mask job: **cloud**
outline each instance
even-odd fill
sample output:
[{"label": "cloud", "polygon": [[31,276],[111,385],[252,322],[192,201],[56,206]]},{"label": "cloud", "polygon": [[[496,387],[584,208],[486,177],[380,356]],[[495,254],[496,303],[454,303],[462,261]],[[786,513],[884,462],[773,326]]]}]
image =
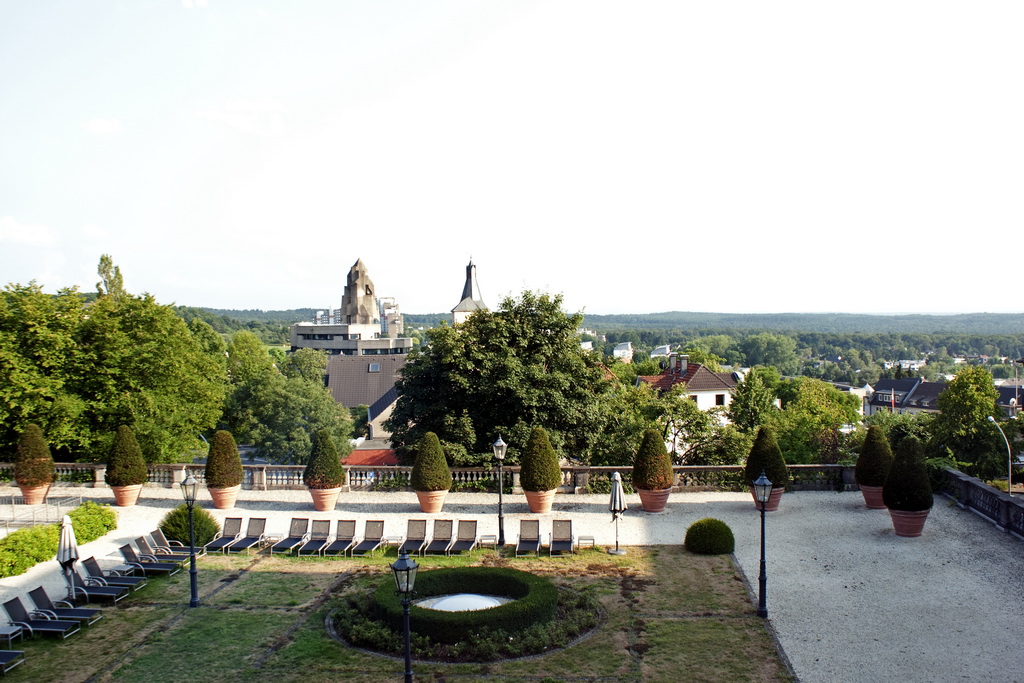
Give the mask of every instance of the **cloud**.
[{"label": "cloud", "polygon": [[83,123],[82,127],[91,134],[98,137],[108,137],[116,135],[120,133],[122,129],[121,121],[117,118],[105,118],[97,117]]},{"label": "cloud", "polygon": [[187,9],[192,9],[196,7],[204,9],[208,7],[207,0],[182,0],[182,6]]},{"label": "cloud", "polygon": [[266,135],[280,132],[283,128],[283,118],[286,111],[284,106],[279,102],[267,99],[247,100],[222,100],[215,109],[200,110],[195,113],[199,118],[216,123],[222,123],[239,132],[251,134]]},{"label": "cloud", "polygon": [[47,246],[56,242],[56,233],[47,226],[22,224],[11,216],[2,216],[0,220],[0,242],[6,242],[31,246]]}]

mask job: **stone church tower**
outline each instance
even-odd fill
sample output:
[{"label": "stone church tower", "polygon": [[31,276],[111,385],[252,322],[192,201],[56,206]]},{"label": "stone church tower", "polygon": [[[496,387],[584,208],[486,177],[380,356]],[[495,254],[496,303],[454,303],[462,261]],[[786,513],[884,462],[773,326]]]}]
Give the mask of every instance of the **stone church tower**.
[{"label": "stone church tower", "polygon": [[464,286],[460,303],[452,310],[453,322],[456,326],[464,321],[476,310],[488,310],[486,304],[482,301],[476,277],[476,267],[471,260],[469,264],[466,268],[466,280]]}]

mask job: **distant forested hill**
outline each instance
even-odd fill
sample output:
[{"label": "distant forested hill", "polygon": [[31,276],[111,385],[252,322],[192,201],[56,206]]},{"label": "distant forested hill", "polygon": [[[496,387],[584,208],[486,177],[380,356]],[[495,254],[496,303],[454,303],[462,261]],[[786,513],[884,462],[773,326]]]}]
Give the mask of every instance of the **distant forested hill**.
[{"label": "distant forested hill", "polygon": [[917,314],[893,315],[793,313],[763,314],[702,313],[694,312],[665,312],[645,314],[586,315],[584,324],[589,328],[597,330],[642,328],[657,329],[698,330],[702,332],[719,332],[744,330],[799,331],[829,333],[1000,334],[1024,334],[1024,314],[1006,314],[978,313],[951,315],[929,315]]}]

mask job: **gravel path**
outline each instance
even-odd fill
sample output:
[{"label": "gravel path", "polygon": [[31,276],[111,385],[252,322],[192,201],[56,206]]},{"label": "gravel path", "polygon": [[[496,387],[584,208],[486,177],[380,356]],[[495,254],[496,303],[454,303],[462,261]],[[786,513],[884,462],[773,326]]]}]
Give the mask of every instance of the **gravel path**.
[{"label": "gravel path", "polygon": [[[801,492],[784,495],[781,508],[767,517],[768,618],[800,681],[811,683],[843,681],[995,681],[1024,683],[1024,665],[1017,656],[1024,617],[1024,575],[1021,571],[1023,542],[996,529],[991,524],[939,497],[920,539],[895,538],[886,511],[867,511],[859,493]],[[385,535],[401,535],[407,518],[477,518],[479,534],[498,533],[495,494],[452,494],[442,515],[419,514],[414,493],[345,493],[334,513],[313,512],[307,491],[243,492],[234,511],[210,511],[220,520],[227,516],[266,516],[268,533],[285,533],[291,517],[358,520],[385,519]],[[685,493],[672,495],[666,514],[640,513],[638,496],[626,496],[631,508],[619,523],[619,545],[681,544],[688,525],[702,517],[717,517],[731,526],[737,538],[736,558],[755,589],[759,570],[759,516],[748,493]],[[106,566],[120,563],[118,547],[152,530],[167,511],[181,503],[179,491],[147,487],[140,505],[118,510],[119,528],[104,538],[82,546],[82,556],[96,555]],[[607,509],[608,496],[558,496],[553,514],[540,516],[542,533],[549,533],[552,518],[572,518],[576,535],[592,535],[599,546],[615,545],[615,526]],[[0,601],[43,584],[53,597],[65,591],[55,560],[37,566],[24,575],[0,580]],[[528,513],[523,495],[507,495],[504,508],[506,541],[515,543],[520,519],[538,517]],[[103,502],[113,502],[109,488],[66,490]],[[0,495],[16,495],[16,489],[0,489]]]}]

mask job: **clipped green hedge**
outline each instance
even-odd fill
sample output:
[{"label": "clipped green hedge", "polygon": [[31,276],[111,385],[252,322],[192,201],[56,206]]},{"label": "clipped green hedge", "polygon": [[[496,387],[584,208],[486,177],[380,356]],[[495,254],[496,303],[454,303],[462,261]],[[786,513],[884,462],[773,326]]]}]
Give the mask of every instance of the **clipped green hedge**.
[{"label": "clipped green hedge", "polygon": [[[0,578],[20,575],[39,563],[55,558],[59,541],[60,524],[48,524],[19,529],[0,540]],[[100,537],[116,527],[116,513],[108,506],[88,501],[69,513],[79,544],[87,543]]]},{"label": "clipped green hedge", "polygon": [[[189,546],[190,540],[188,507],[183,503],[167,513],[157,526],[164,534],[167,539],[181,542],[184,546]],[[206,545],[220,534],[220,526],[216,519],[200,505],[196,504],[193,509],[193,522],[196,547]]]},{"label": "clipped green hedge", "polygon": [[[468,639],[484,627],[514,634],[535,624],[550,622],[555,618],[558,599],[558,588],[548,579],[515,569],[486,567],[468,567],[424,571],[416,577],[416,598],[463,593],[474,593],[512,598],[512,602],[488,609],[462,612],[447,612],[412,606],[410,612],[410,624],[413,632],[443,643],[455,643]],[[378,612],[377,617],[398,631],[403,628],[403,610],[400,599],[397,595],[393,578],[388,577],[373,595]]]}]

